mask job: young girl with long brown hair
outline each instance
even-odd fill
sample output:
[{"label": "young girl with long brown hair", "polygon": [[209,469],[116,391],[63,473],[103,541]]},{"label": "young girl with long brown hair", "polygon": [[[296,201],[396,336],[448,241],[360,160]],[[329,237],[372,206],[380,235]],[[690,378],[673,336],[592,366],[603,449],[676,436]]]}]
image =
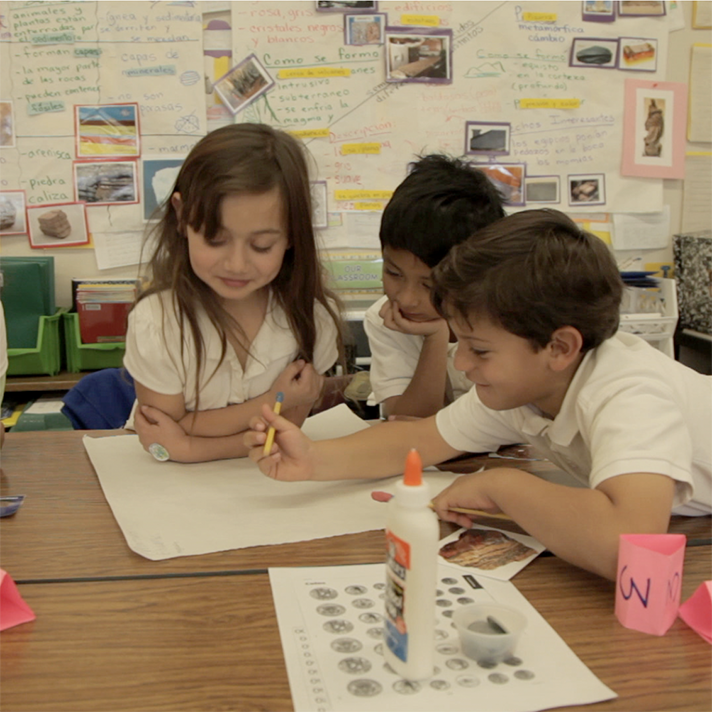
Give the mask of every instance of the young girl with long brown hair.
[{"label": "young girl with long brown hair", "polygon": [[284,393],[283,414],[300,426],[320,395],[324,374],[343,353],[342,325],[336,300],[324,285],[313,229],[306,151],[298,140],[283,132],[262,124],[239,124],[219,128],[203,138],[185,159],[155,234],[156,240],[150,262],[150,287],[141,293],[129,319],[124,365],[135,380],[137,400],[132,422],[145,449],[157,444],[175,461],[193,462],[245,456],[247,452],[241,436],[264,403],[273,405],[278,392]]}]

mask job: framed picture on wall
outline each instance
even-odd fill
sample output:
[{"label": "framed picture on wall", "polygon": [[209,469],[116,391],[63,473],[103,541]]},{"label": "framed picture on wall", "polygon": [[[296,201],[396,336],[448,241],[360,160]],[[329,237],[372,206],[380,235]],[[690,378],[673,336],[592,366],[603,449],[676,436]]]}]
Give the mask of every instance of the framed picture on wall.
[{"label": "framed picture on wall", "polygon": [[137,203],[139,201],[137,171],[137,160],[125,161],[118,159],[102,161],[90,160],[73,162],[75,199],[92,205],[123,204]]},{"label": "framed picture on wall", "polygon": [[38,206],[31,206],[27,207],[28,229],[28,237],[31,248],[61,248],[85,245],[89,243],[89,236],[85,206],[85,203],[63,203],[59,204],[45,204]]},{"label": "framed picture on wall", "polygon": [[13,101],[0,101],[0,148],[10,148],[15,146],[15,127],[13,105]]},{"label": "framed picture on wall", "polygon": [[378,1],[360,0],[346,0],[342,1],[336,0],[315,0],[315,9],[319,12],[350,12],[348,13],[362,12],[366,13],[373,12],[377,9]]},{"label": "framed picture on wall", "polygon": [[452,40],[453,34],[451,29],[430,29],[406,27],[387,27],[385,31],[386,82],[452,83]]},{"label": "framed picture on wall", "polygon": [[601,38],[577,38],[573,40],[570,51],[569,64],[573,67],[587,67],[609,69],[614,69],[618,67],[619,39]]},{"label": "framed picture on wall", "polygon": [[619,68],[630,71],[653,72],[657,70],[658,48],[658,41],[654,38],[644,38],[622,37],[619,40],[620,49],[619,60]]},{"label": "framed picture on wall", "polygon": [[176,157],[172,158],[143,158],[142,163],[142,178],[141,182],[142,192],[143,217],[144,221],[154,220],[159,218],[158,210],[170,196],[174,187],[181,167],[184,161],[184,157]]},{"label": "framed picture on wall", "polygon": [[383,13],[378,14],[366,14],[344,15],[344,24],[345,44],[358,46],[367,45],[382,45],[384,42],[384,34],[387,21],[387,15]]},{"label": "framed picture on wall", "polygon": [[568,204],[573,207],[579,205],[602,205],[606,203],[605,184],[605,174],[601,173],[599,174],[576,174],[567,176],[568,184],[568,193],[569,197]]},{"label": "framed picture on wall", "polygon": [[560,177],[556,175],[543,175],[539,176],[525,176],[525,192],[524,197],[526,205],[535,204],[557,204],[561,202],[560,193]]},{"label": "framed picture on wall", "polygon": [[510,136],[511,124],[504,122],[489,122],[467,121],[465,128],[465,154],[506,155],[510,153]]},{"label": "framed picture on wall", "polygon": [[605,22],[613,22],[616,16],[615,11],[615,4],[613,0],[583,0],[582,5],[582,18],[584,21]]},{"label": "framed picture on wall", "polygon": [[0,235],[4,236],[9,235],[27,234],[26,197],[25,190],[0,191]]},{"label": "framed picture on wall", "polygon": [[244,59],[214,83],[214,89],[232,114],[236,114],[248,105],[274,85],[274,81],[253,53]]},{"label": "framed picture on wall", "polygon": [[658,17],[666,15],[666,8],[664,0],[618,0],[618,15],[621,17],[637,17],[648,16]]},{"label": "framed picture on wall", "polygon": [[655,178],[684,178],[684,169],[686,142],[685,128],[687,123],[687,85],[682,83],[649,81],[634,79],[625,79],[622,175]]},{"label": "framed picture on wall", "polygon": [[137,103],[124,103],[120,104],[92,105],[75,105],[75,124],[76,154],[78,158],[127,158],[140,156],[140,141],[139,112]]}]

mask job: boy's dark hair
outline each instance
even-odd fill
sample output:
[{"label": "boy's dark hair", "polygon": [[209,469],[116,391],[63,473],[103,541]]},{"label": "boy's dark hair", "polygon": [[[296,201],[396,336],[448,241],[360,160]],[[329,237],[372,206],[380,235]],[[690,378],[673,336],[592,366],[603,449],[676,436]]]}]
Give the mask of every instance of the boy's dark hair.
[{"label": "boy's dark hair", "polygon": [[484,173],[465,161],[440,154],[421,156],[410,173],[395,190],[383,213],[379,234],[382,248],[387,247],[409,251],[431,268],[438,264],[453,246],[463,241],[476,231],[505,216],[502,204],[502,197]]},{"label": "boy's dark hair", "polygon": [[596,347],[615,333],[618,327],[623,284],[613,256],[605,243],[596,236],[582,230],[567,216],[557,210],[544,209],[519,212],[494,223],[454,248],[433,272],[433,302],[440,315],[461,317],[469,325],[479,315],[487,317],[508,331],[529,341],[537,351],[548,344],[554,331],[564,326],[574,326],[583,336],[582,352]]}]

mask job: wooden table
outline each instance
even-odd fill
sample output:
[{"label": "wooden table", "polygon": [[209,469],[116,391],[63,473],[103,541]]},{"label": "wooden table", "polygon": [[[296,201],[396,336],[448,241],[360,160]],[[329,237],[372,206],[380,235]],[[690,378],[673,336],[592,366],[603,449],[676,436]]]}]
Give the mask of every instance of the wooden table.
[{"label": "wooden table", "polygon": [[[37,620],[3,632],[0,665],[3,712],[118,712],[122,710],[243,710],[293,710],[268,577],[264,574],[237,574],[232,576],[20,585],[20,591],[37,616]],[[710,646],[678,619],[664,637],[651,636],[621,627],[613,613],[614,585],[551,557],[536,560],[514,578],[514,583],[590,669],[620,696],[614,701],[567,709],[629,712],[633,710],[710,711]],[[709,547],[688,549],[683,584],[683,599],[689,596],[700,582],[712,576]],[[310,563],[302,556],[292,564]]]},{"label": "wooden table", "polygon": [[311,565],[374,563],[383,559],[383,530],[329,539],[328,548],[320,540],[266,547],[259,547],[157,561],[148,560],[130,550],[106,500],[82,441],[84,434],[94,436],[115,435],[124,431],[54,431],[13,433],[9,431],[2,452],[0,479],[0,495],[23,494],[27,497],[22,507],[14,516],[0,520],[0,553],[4,568],[18,581],[82,580],[108,577],[149,576],[242,570],[264,570],[269,567],[293,565],[295,552],[302,554]]},{"label": "wooden table", "polygon": [[[266,567],[305,566],[382,562],[383,531],[313,541],[153,562],[130,552],[107,504],[78,432],[9,433],[2,454],[2,492],[26,494],[27,502],[15,516],[0,521],[0,555],[3,568],[13,576],[25,601],[34,609],[38,620],[2,632],[0,712],[159,710],[293,710]],[[613,614],[614,584],[573,567],[553,556],[540,556],[512,581],[602,682],[620,694],[616,700],[573,710],[709,710],[712,697],[710,646],[678,619],[665,637],[650,636],[623,628]],[[709,543],[710,517],[693,519],[675,518],[670,529],[688,534],[682,594],[686,600],[702,581],[712,579],[712,547]],[[503,461],[473,457],[470,462],[451,463],[447,468],[462,471],[484,465],[501,465]],[[547,463],[529,463],[532,469],[547,467]]]},{"label": "wooden table", "polygon": [[[0,550],[4,567],[16,581],[26,582],[135,576],[149,576],[242,570],[263,570],[269,567],[293,565],[295,552],[311,565],[361,564],[381,561],[383,557],[383,534],[381,530],[332,538],[327,547],[322,540],[220,552],[151,562],[130,550],[106,500],[82,441],[84,434],[99,437],[124,431],[47,431],[8,433],[2,455],[0,478],[0,494],[23,494],[27,497],[22,508],[12,517],[0,520]],[[712,534],[712,517],[688,518],[678,517],[670,529],[694,539],[709,539]],[[474,457],[448,463],[444,468],[457,472],[470,472],[482,466],[499,466],[516,462],[484,457]],[[553,467],[547,461],[519,462],[532,472],[542,472]],[[443,535],[454,530],[450,524],[443,524]],[[500,520],[491,520],[494,525],[507,528]]]}]

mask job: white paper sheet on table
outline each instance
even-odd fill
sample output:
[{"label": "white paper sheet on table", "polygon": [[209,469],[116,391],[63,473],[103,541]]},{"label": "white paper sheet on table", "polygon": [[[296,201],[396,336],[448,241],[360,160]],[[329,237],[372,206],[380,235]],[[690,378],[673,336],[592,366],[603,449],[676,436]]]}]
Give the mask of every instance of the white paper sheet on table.
[{"label": "white paper sheet on table", "polygon": [[[269,574],[295,712],[432,712],[439,709],[449,712],[531,712],[563,706],[589,704],[614,698],[617,694],[597,679],[512,583],[464,573],[442,564],[438,569],[438,599],[436,608],[435,673],[431,680],[410,684],[396,675],[382,662],[382,636],[384,564],[308,568],[269,568]],[[513,656],[500,664],[479,664],[462,655],[458,637],[447,614],[470,602],[503,604],[520,610],[528,622]]]},{"label": "white paper sheet on table", "polygon": [[[110,507],[131,549],[148,559],[157,560],[256,546],[294,542],[380,529],[385,526],[386,506],[371,499],[370,492],[393,483],[395,479],[290,483],[274,481],[261,474],[256,465],[247,458],[192,464],[156,461],[141,447],[137,435],[120,435],[100,438],[84,437],[83,441]],[[303,429],[313,439],[333,438],[367,428],[367,424],[343,404],[306,420]],[[458,476],[452,473],[427,472],[433,495],[449,484]]]}]

